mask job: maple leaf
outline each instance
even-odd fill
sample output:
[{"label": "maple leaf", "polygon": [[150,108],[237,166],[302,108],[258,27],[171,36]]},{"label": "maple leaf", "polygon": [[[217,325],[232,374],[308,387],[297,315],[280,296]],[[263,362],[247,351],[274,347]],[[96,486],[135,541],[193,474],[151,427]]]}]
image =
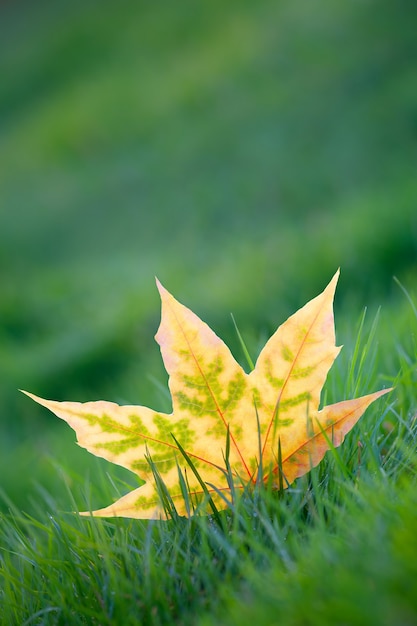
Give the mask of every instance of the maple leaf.
[{"label": "maple leaf", "polygon": [[[335,344],[333,300],[339,272],[337,272],[325,290],[282,324],[264,346],[252,371],[247,375],[221,339],[190,310],[181,304],[157,281],[162,303],[161,322],[156,337],[169,378],[173,414],[166,414],[141,406],[122,406],[106,401],[80,403],[45,400],[26,392],[33,399],[67,422],[76,432],[79,445],[96,455],[130,470],[146,482],[108,507],[94,511],[95,516],[120,516],[138,518],[165,518],[166,514],[159,497],[155,474],[150,470],[149,457],[168,491],[179,515],[189,514],[189,503],[184,501],[179,472],[185,476],[191,502],[198,502],[209,492],[219,509],[226,508],[231,489],[230,472],[236,489],[258,481],[260,468],[262,480],[285,488],[320,462],[329,447],[338,446],[371,403],[391,389],[386,389],[361,397],[326,406],[319,411],[320,394],[329,370],[340,350]],[[205,490],[189,466],[190,461],[205,484]]]}]

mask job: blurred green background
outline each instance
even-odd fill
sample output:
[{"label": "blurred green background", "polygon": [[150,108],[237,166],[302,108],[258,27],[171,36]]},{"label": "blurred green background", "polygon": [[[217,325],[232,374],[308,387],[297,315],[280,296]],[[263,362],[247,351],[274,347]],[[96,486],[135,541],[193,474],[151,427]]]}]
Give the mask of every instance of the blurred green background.
[{"label": "blurred green background", "polygon": [[[321,290],[340,265],[342,273],[336,304],[339,327],[354,330],[363,306],[395,312],[399,319],[408,305],[393,275],[414,295],[417,276],[417,4],[410,0],[294,1],[132,1],[89,0],[20,2],[1,3],[0,17],[0,485],[19,506],[28,511],[35,483],[58,489],[62,482],[55,463],[79,467],[81,477],[94,460],[71,444],[75,438],[68,428],[17,392],[20,387],[50,398],[78,400],[105,399],[169,409],[169,400],[161,389],[166,379],[155,341],[160,308],[153,275],[205,320],[230,344],[237,358],[241,356],[230,316],[231,310],[253,354],[281,321]],[[392,316],[386,320],[386,342],[393,341]]]}]

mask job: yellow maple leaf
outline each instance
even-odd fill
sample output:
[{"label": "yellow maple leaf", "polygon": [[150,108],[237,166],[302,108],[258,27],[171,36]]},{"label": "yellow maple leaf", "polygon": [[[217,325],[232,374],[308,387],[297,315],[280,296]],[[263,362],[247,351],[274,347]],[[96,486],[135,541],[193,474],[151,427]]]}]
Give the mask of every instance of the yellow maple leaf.
[{"label": "yellow maple leaf", "polygon": [[337,272],[325,290],[282,324],[264,346],[252,371],[247,375],[219,337],[190,310],[181,304],[157,281],[162,303],[161,323],[156,336],[168,375],[173,408],[172,414],[166,414],[141,406],[123,406],[103,401],[82,403],[45,400],[26,392],[33,399],[67,422],[76,432],[79,445],[96,455],[135,472],[146,483],[107,507],[93,512],[96,517],[120,516],[138,518],[166,518],[166,513],[161,503],[154,473],[150,470],[149,457],[168,491],[179,515],[190,514],[189,504],[184,500],[179,471],[185,476],[191,502],[199,502],[205,493],[189,465],[190,460],[219,509],[226,508],[231,489],[230,475],[237,490],[249,483],[256,483],[262,467],[262,480],[285,487],[319,463],[330,446],[338,446],[372,401],[391,390],[386,389],[358,398],[329,405],[319,410],[320,394],[329,370],[340,350],[335,344],[333,300],[339,272]]}]

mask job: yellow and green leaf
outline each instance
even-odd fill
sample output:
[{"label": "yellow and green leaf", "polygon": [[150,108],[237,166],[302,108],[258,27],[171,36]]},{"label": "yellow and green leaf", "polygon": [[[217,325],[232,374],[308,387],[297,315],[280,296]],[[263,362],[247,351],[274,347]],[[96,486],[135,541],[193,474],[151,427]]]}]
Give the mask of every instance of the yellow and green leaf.
[{"label": "yellow and green leaf", "polygon": [[[181,304],[157,281],[162,303],[161,323],[156,336],[168,375],[173,409],[169,415],[140,406],[122,406],[104,401],[83,403],[49,401],[28,393],[30,397],[67,422],[76,432],[79,445],[96,455],[135,472],[146,483],[107,507],[93,512],[94,516],[119,516],[139,518],[164,518],[166,514],[160,500],[154,474],[149,463],[161,478],[179,514],[190,514],[189,502],[185,502],[179,472],[185,477],[190,500],[195,507],[210,494],[219,509],[225,508],[232,478],[237,489],[258,481],[258,473],[262,467],[262,479],[285,487],[319,463],[331,444],[338,447],[372,401],[391,390],[382,390],[363,397],[333,404],[319,410],[320,394],[329,370],[340,350],[335,344],[333,302],[338,272],[323,292],[308,303],[280,326],[263,348],[252,371],[246,374],[222,340],[190,310]],[[187,462],[187,458],[205,484],[205,490]],[[228,443],[226,467],[226,439]]]}]

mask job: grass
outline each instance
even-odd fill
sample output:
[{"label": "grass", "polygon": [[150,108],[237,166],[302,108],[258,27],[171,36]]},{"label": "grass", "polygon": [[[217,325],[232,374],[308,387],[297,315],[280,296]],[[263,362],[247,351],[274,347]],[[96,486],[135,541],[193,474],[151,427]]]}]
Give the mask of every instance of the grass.
[{"label": "grass", "polygon": [[[23,514],[9,501],[9,512],[1,515],[0,590],[1,619],[3,624],[202,624],[276,624],[379,624],[391,626],[416,623],[417,607],[414,590],[416,555],[414,532],[416,520],[417,434],[415,382],[416,370],[409,367],[406,348],[396,347],[401,367],[398,372],[382,370],[384,348],[377,345],[379,324],[361,319],[356,343],[351,343],[326,385],[326,403],[352,393],[364,393],[381,386],[381,373],[387,384],[396,383],[395,391],[371,407],[339,448],[329,452],[322,463],[284,492],[260,491],[255,497],[247,495],[237,500],[233,509],[209,516],[198,515],[191,519],[175,518],[167,523],[132,520],[87,519],[62,510],[62,499],[39,487],[32,515]],[[58,465],[67,511],[95,507],[97,495],[105,501],[127,487],[120,479],[112,483],[103,467],[97,466],[91,480]],[[404,339],[415,332],[417,320],[411,308],[412,326],[402,327]]]}]

